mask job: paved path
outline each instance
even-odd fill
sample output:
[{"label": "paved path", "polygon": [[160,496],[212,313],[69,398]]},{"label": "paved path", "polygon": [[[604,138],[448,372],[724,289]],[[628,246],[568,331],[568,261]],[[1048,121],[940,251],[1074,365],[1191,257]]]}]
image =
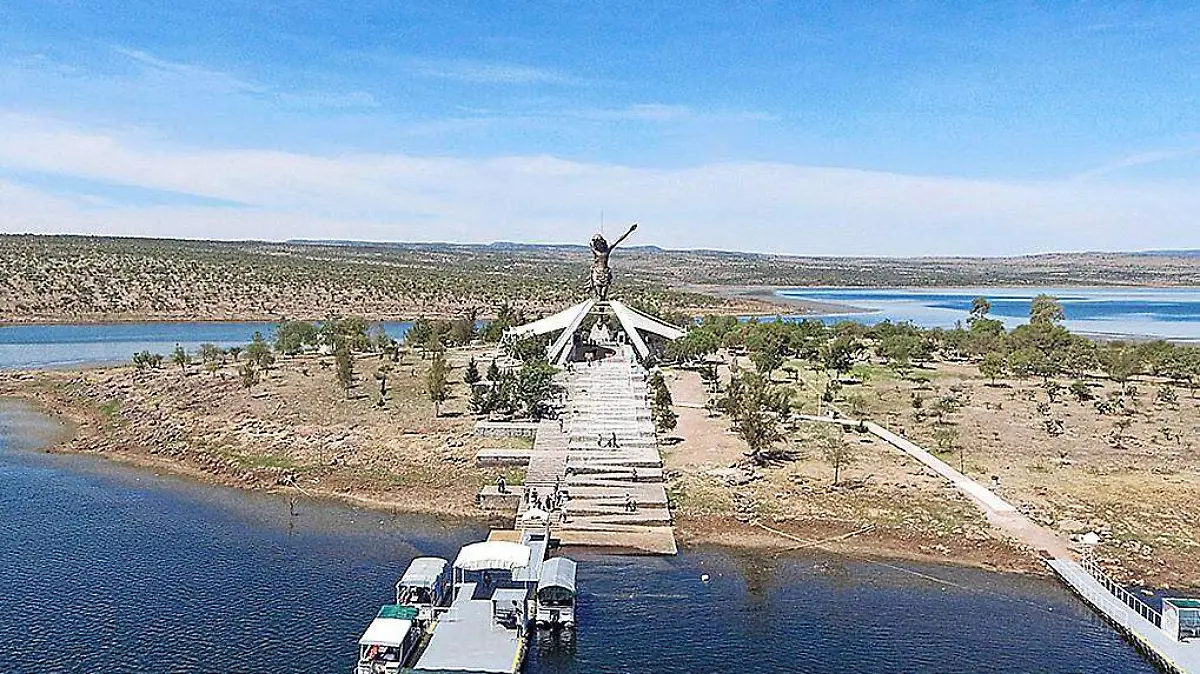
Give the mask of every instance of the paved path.
[{"label": "paved path", "polygon": [[1069,560],[1075,558],[1066,541],[1054,532],[1032,521],[1015,507],[981,484],[961,473],[914,443],[872,422],[861,422],[854,419],[799,415],[804,420],[848,426],[862,426],[868,431],[922,464],[943,478],[965,495],[983,512],[991,524],[1017,540],[1050,557]]}]

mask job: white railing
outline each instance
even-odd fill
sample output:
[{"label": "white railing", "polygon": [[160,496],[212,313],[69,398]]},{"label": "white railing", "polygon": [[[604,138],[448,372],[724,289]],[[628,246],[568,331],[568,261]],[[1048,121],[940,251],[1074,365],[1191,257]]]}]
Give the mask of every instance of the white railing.
[{"label": "white railing", "polygon": [[1155,610],[1110,577],[1089,557],[1085,557],[1080,561],[1080,566],[1106,589],[1109,593],[1157,627],[1161,627],[1161,613]]}]

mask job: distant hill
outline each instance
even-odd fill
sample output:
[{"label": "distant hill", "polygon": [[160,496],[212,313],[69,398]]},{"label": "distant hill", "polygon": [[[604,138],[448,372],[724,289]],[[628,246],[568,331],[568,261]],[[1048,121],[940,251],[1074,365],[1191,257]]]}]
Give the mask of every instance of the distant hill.
[{"label": "distant hill", "polygon": [[1200,250],[1194,249],[1186,249],[1184,250],[1158,250],[1144,251],[1133,253],[1137,255],[1160,257],[1200,257]]}]

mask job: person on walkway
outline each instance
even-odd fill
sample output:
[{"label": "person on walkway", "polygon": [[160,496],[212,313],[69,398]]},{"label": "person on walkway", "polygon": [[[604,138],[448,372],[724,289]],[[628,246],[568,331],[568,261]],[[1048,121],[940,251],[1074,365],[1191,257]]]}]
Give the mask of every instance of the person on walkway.
[{"label": "person on walkway", "polygon": [[618,442],[617,435],[614,430],[611,435],[610,447],[615,449],[620,447]]},{"label": "person on walkway", "polygon": [[561,523],[567,523],[569,518],[568,519],[567,507],[565,503],[561,504],[559,509],[561,514]]},{"label": "person on walkway", "polygon": [[624,502],[623,507],[625,512],[632,512],[632,507],[633,501],[631,495],[627,492],[624,497]]},{"label": "person on walkway", "polygon": [[506,494],[508,491],[507,487],[506,482],[503,475],[499,475],[497,478],[497,487],[498,493],[502,494]]}]

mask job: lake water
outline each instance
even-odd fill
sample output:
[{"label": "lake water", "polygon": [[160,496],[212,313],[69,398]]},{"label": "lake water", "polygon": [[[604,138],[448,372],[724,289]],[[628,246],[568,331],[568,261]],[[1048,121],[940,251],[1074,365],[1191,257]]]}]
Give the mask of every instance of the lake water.
[{"label": "lake water", "polygon": [[[117,466],[94,458],[50,455],[35,451],[56,429],[25,405],[0,402],[0,670],[6,674],[109,673],[349,673],[356,640],[409,561],[418,554],[452,556],[459,545],[487,535],[482,526],[368,511],[304,500],[293,518],[284,498],[200,485]],[[812,554],[775,557],[713,548],[688,550],[672,558],[580,555],[580,634],[573,649],[542,642],[532,649],[526,671],[534,673],[701,672],[898,673],[1151,673],[1156,670],[1082,604],[1053,581],[929,564],[879,563]]]},{"label": "lake water", "polygon": [[[169,355],[177,344],[194,353],[202,343],[213,343],[223,347],[248,344],[256,330],[272,341],[276,323],[262,322],[143,322],[138,323],[57,324],[51,325],[20,325],[0,326],[0,369],[56,367],[95,363],[128,362],[134,353],[144,351]],[[381,324],[390,337],[401,340],[412,324],[408,322],[387,322]]]},{"label": "lake water", "polygon": [[871,311],[837,316],[827,316],[826,320],[849,319],[872,323],[886,319],[911,322],[922,327],[952,328],[958,320],[965,323],[973,298],[983,296],[990,300],[992,317],[1002,320],[1010,328],[1027,321],[1031,298],[1043,293],[1058,297],[1066,314],[1066,326],[1073,331],[1086,334],[1152,336],[1184,341],[1200,341],[1200,288],[1103,288],[1031,287],[1027,288],[942,288],[938,289],[804,288],[782,290],[779,294],[784,296],[850,305]]}]

